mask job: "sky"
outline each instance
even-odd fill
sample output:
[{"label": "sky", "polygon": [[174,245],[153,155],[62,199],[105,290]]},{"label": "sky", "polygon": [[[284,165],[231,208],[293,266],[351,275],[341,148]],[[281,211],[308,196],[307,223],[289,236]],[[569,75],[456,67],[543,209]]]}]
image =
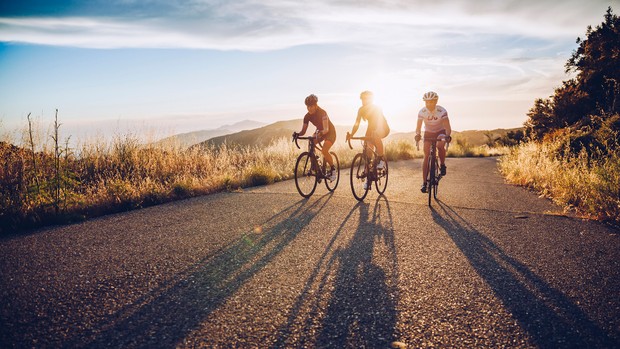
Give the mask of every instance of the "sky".
[{"label": "sky", "polygon": [[453,130],[489,129],[521,127],[536,98],[548,98],[568,77],[563,66],[577,47],[576,38],[584,38],[588,26],[600,25],[611,2],[596,0],[504,0],[482,1],[450,0],[317,0],[313,1],[273,0],[24,0],[0,2],[0,126],[4,132],[25,128],[28,113],[41,123],[51,123],[57,110],[62,133],[79,136],[150,132],[165,135],[215,128],[247,119],[268,123],[301,118],[307,113],[303,100],[313,92],[336,125],[353,125],[360,104],[359,93],[371,89],[395,133],[414,131],[418,110],[423,107],[422,94],[431,90],[439,93],[439,104],[448,110]]}]

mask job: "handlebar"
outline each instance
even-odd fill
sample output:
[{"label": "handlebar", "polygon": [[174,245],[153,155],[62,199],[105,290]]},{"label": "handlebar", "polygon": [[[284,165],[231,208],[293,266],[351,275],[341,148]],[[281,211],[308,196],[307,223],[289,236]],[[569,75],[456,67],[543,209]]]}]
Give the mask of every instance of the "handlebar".
[{"label": "handlebar", "polygon": [[372,138],[368,137],[352,137],[348,131],[347,133],[347,142],[350,148],[350,149],[354,149],[353,148],[351,144],[351,140],[359,140],[366,141]]},{"label": "handlebar", "polygon": [[298,143],[298,141],[299,139],[304,140],[308,140],[312,142],[316,147],[318,144],[318,140],[313,136],[300,136],[295,133],[293,135],[293,141],[299,150],[301,148]]},{"label": "handlebar", "polygon": [[[443,136],[445,137],[429,138],[425,138],[422,140],[426,141],[433,142],[441,141],[445,141],[445,138],[449,136]],[[416,141],[416,146],[418,151],[420,150],[419,147],[419,142],[421,141]],[[450,143],[451,142],[447,142],[446,145],[446,151],[448,150]]]}]

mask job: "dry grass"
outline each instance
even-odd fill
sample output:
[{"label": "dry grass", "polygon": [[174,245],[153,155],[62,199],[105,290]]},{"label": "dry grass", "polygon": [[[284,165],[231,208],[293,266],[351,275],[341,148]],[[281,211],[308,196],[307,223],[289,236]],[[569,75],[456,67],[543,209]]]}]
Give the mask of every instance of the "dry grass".
[{"label": "dry grass", "polygon": [[[62,141],[58,134],[59,123],[43,133],[38,130],[35,123],[29,124],[29,129],[23,132],[21,147],[13,146],[15,137],[4,133],[0,139],[0,206],[0,232],[38,226],[56,222],[62,223],[161,203],[173,200],[216,192],[272,183],[292,178],[295,159],[306,147],[306,142],[300,142],[302,149],[297,149],[290,139],[281,138],[267,147],[232,147],[225,144],[217,147],[187,149],[179,144],[149,145],[133,134],[119,135],[108,141],[98,138],[69,147],[68,139]],[[416,150],[412,141],[399,141],[386,144],[386,151],[389,161],[422,157],[422,152]],[[344,142],[337,142],[333,149],[337,154],[342,168],[349,167],[354,155],[361,150],[361,144],[354,144],[354,150],[350,150]],[[456,151],[453,146],[450,151],[452,156],[491,156],[489,151]]]},{"label": "dry grass", "polygon": [[531,142],[516,147],[507,155],[501,158],[500,165],[501,170],[509,182],[519,185],[530,187],[550,198],[555,202],[582,215],[590,218],[620,222],[620,151],[616,150],[604,158],[597,160],[592,160],[584,150],[577,155],[558,156],[558,148],[563,145],[555,143],[535,143]]},{"label": "dry grass", "polygon": [[[490,147],[486,145],[478,146],[473,146],[469,144],[464,140],[460,139],[456,139],[449,146],[447,154],[448,157],[479,157],[500,156],[509,153],[510,147],[501,146],[497,147]],[[423,157],[422,142],[420,142],[420,150],[417,149],[413,140],[398,140],[386,144],[385,151],[389,161],[392,161],[400,159],[411,159]]]},{"label": "dry grass", "polygon": [[501,146],[490,147],[486,145],[476,146],[469,145],[467,141],[459,138],[458,138],[449,145],[447,156],[450,157],[479,157],[500,156],[509,153],[511,147]]},{"label": "dry grass", "polygon": [[34,146],[34,150],[15,147],[6,142],[0,143],[1,173],[0,203],[3,209],[0,215],[1,229],[33,226],[56,220],[66,221],[160,203],[176,199],[250,186],[272,183],[289,177],[297,152],[289,142],[281,140],[266,148],[231,148],[225,145],[216,148],[185,150],[178,146],[155,147],[145,146],[133,136],[116,137],[111,143],[98,142],[83,144],[74,149],[65,148],[59,155],[50,145]]}]

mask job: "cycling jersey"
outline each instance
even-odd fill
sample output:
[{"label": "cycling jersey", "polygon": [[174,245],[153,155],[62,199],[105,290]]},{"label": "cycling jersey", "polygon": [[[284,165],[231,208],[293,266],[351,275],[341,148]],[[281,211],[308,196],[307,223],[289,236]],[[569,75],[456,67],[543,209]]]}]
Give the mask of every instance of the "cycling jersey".
[{"label": "cycling jersey", "polygon": [[386,120],[380,107],[373,104],[367,104],[367,105],[360,107],[358,111],[358,116],[367,121],[368,125],[366,133],[366,137],[372,137],[385,138],[389,134],[390,130]]},{"label": "cycling jersey", "polygon": [[327,118],[328,120],[329,129],[327,134],[321,137],[321,139],[330,140],[332,143],[335,142],[336,137],[336,133],[335,128],[328,116],[325,110],[317,106],[317,111],[313,114],[307,113],[304,117],[303,123],[306,124],[310,122],[320,131],[324,130],[323,118]]},{"label": "cycling jersey", "polygon": [[430,132],[437,133],[443,129],[443,120],[448,118],[448,114],[446,109],[438,105],[437,105],[434,111],[432,112],[425,107],[420,110],[418,115],[418,119],[424,121],[425,131]]}]

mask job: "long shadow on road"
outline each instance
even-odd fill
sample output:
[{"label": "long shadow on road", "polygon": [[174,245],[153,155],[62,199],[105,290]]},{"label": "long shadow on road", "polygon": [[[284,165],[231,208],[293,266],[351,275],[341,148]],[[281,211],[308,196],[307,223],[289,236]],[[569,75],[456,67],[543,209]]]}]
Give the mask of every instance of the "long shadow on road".
[{"label": "long shadow on road", "polygon": [[205,319],[256,274],[281,253],[329,202],[332,195],[327,195],[313,202],[302,200],[267,220],[263,226],[268,227],[273,223],[273,227],[258,232],[252,231],[245,234],[236,241],[214,254],[206,257],[169,283],[142,300],[111,316],[89,335],[84,336],[74,343],[66,343],[70,346],[139,348],[162,347],[174,347],[201,324]]},{"label": "long shadow on road", "polygon": [[[395,335],[397,318],[396,304],[398,297],[397,289],[398,271],[394,238],[393,223],[388,201],[385,197],[379,197],[370,213],[368,204],[362,202],[354,206],[332,237],[291,311],[286,325],[279,330],[279,337],[273,347],[277,348],[292,347],[342,348],[346,347],[373,348],[387,347]],[[333,251],[335,241],[341,235],[345,234],[348,221],[358,213],[359,221],[353,236],[346,246]],[[289,343],[292,328],[297,325],[302,337],[298,343]],[[319,333],[314,336],[308,334],[318,320],[321,324]],[[381,258],[383,266],[377,263],[376,249],[388,252]],[[328,299],[327,306],[321,305],[321,295],[326,295]],[[318,286],[318,292],[310,292],[314,284]],[[305,315],[300,315],[303,307]]]},{"label": "long shadow on road", "polygon": [[620,343],[613,339],[596,324],[576,305],[566,296],[533,272],[525,265],[507,254],[490,239],[477,230],[455,211],[439,201],[440,210],[431,209],[434,221],[442,227],[468,259],[471,265],[489,286],[507,309],[532,339],[535,345],[540,348],[560,348],[569,347],[574,348],[597,347],[605,348],[618,347]]}]

